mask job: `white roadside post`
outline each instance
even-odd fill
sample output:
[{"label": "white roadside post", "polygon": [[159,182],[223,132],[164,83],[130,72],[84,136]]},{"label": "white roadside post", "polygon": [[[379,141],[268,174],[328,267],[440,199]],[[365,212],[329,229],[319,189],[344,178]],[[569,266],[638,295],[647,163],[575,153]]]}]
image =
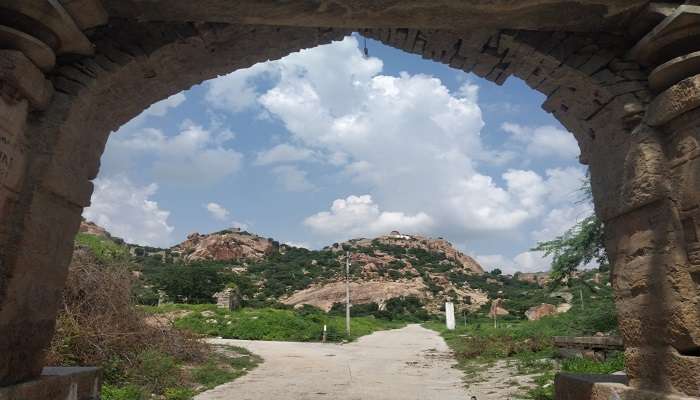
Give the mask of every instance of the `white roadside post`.
[{"label": "white roadside post", "polygon": [[447,302],[446,304],[445,302],[446,321],[446,325],[448,330],[454,330],[456,325],[454,309],[454,304],[451,302]]},{"label": "white roadside post", "polygon": [[350,301],[350,279],[349,275],[350,271],[349,272],[350,266],[350,253],[351,252],[347,251],[346,256],[346,333],[348,341],[350,337],[350,306],[351,308]]}]

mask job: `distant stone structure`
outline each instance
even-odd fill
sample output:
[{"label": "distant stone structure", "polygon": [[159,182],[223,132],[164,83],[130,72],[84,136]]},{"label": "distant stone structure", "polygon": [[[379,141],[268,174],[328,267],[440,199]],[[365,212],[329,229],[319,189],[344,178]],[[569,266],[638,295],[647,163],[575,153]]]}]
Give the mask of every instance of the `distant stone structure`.
[{"label": "distant stone structure", "polygon": [[168,297],[166,293],[162,290],[158,290],[157,292],[158,296],[158,301],[157,306],[159,307],[167,303],[168,301]]},{"label": "distant stone structure", "polygon": [[[0,49],[0,384],[5,386],[37,378],[42,371],[44,353],[51,340],[58,306],[83,208],[88,206],[108,135],[155,102],[211,78],[340,38],[354,31],[392,46],[501,84],[514,75],[546,97],[543,107],[573,133],[581,149],[580,162],[589,166],[596,211],[605,225],[620,332],[624,340],[629,385],[613,387],[634,394],[646,389],[659,395],[700,396],[700,178],[700,6],[691,1],[608,0],[430,1],[332,1],[210,0],[203,2],[177,0],[26,0],[0,2],[2,40]],[[600,381],[557,379],[557,399],[581,399]],[[586,390],[567,390],[567,384],[587,386]]]},{"label": "distant stone structure", "polygon": [[225,288],[223,291],[215,293],[213,296],[216,300],[217,307],[226,309],[230,311],[233,311],[241,307],[241,299],[239,291],[235,288]]}]

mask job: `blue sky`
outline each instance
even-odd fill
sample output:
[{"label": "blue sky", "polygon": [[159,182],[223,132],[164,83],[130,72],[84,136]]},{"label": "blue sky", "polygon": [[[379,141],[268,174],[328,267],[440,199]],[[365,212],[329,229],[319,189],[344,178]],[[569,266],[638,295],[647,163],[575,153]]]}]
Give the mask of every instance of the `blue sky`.
[{"label": "blue sky", "polygon": [[191,232],[204,233],[235,226],[288,243],[313,248],[356,237],[373,237],[396,229],[402,232],[444,237],[491,269],[497,266],[509,272],[547,269],[547,260],[528,250],[539,240],[551,238],[590,213],[590,205],[577,203],[585,169],[577,161],[578,149],[572,135],[539,107],[545,98],[514,77],[500,87],[474,76],[368,40],[370,58],[362,57],[362,41],[352,36],[338,42],[303,51],[205,82],[155,104],[110,136],[90,208],[83,215],[130,242],[166,247],[182,241]]}]

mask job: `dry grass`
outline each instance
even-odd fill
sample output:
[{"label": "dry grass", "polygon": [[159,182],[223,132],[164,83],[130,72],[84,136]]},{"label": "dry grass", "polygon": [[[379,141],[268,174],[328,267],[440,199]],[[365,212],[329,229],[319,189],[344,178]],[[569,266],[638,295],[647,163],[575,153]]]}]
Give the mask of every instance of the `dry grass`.
[{"label": "dry grass", "polygon": [[145,351],[158,352],[169,356],[180,362],[194,362],[203,360],[206,347],[190,335],[173,329],[167,323],[159,324],[147,323],[144,314],[135,307],[131,290],[134,279],[128,264],[123,262],[105,263],[99,261],[87,250],[77,249],[73,258],[63,298],[63,307],[58,316],[56,333],[47,357],[48,365],[97,365],[105,367],[106,379],[110,379],[109,374],[122,375],[131,369],[139,367],[140,357]]}]

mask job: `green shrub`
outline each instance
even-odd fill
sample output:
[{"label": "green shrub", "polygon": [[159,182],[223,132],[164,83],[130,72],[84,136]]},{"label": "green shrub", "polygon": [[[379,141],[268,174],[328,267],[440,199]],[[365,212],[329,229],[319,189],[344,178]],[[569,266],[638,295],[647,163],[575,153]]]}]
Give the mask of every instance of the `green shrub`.
[{"label": "green shrub", "polygon": [[77,245],[87,247],[100,262],[106,262],[123,261],[128,259],[130,255],[128,248],[122,244],[119,244],[107,238],[83,233],[78,233],[75,238],[75,242]]},{"label": "green shrub", "polygon": [[218,264],[202,263],[200,264],[164,264],[155,272],[151,272],[150,278],[158,288],[163,290],[167,294],[170,299],[190,303],[212,303],[214,294],[222,290],[228,282],[228,272],[224,266]]},{"label": "green shrub", "polygon": [[[363,304],[353,304],[350,310],[351,314],[351,317],[368,316],[372,315],[376,316],[379,309],[377,303],[367,303]],[[346,312],[346,305],[343,301],[334,303],[329,311],[330,315],[340,316],[344,316]]]},{"label": "green shrub", "polygon": [[240,355],[229,360],[229,365],[233,368],[240,371],[238,373],[242,373],[253,368],[262,362],[262,358],[249,352],[249,351],[243,348],[235,347],[236,350]]},{"label": "green shrub", "polygon": [[534,378],[535,387],[527,391],[525,398],[533,400],[554,400],[554,387],[553,383],[554,377],[554,372],[547,372],[543,374]]},{"label": "green shrub", "polygon": [[165,389],[164,394],[165,400],[191,400],[196,393],[192,389],[181,387],[175,388],[169,388]]},{"label": "green shrub", "polygon": [[143,389],[135,385],[130,384],[125,386],[118,387],[107,384],[103,384],[102,387],[101,396],[102,400],[145,400],[150,397]]},{"label": "green shrub", "polygon": [[210,360],[202,366],[193,369],[192,376],[195,381],[209,389],[232,380],[238,375],[235,372],[229,369],[222,368],[218,363],[213,360]]},{"label": "green shrub", "polygon": [[[345,316],[331,315],[327,314],[318,309],[309,307],[298,310],[266,308],[258,309],[245,308],[231,312],[216,307],[212,305],[166,305],[165,309],[172,311],[177,309],[193,311],[173,322],[176,328],[200,334],[236,339],[255,340],[300,341],[305,342],[322,340],[323,326],[327,325],[328,333],[327,340],[332,341],[352,340],[378,330],[391,329],[404,326],[402,321],[388,321],[369,316],[352,318],[351,338],[345,336]],[[148,307],[147,310],[161,311],[154,307]],[[213,312],[214,315],[202,314],[203,311]]]},{"label": "green shrub", "polygon": [[576,373],[601,374],[608,374],[619,371],[624,370],[625,366],[623,353],[619,352],[606,360],[601,362],[579,357],[564,360],[562,363],[562,370],[564,371]]},{"label": "green shrub", "polygon": [[129,377],[130,381],[148,389],[154,393],[164,393],[165,389],[178,386],[180,381],[180,369],[175,359],[168,355],[156,350],[147,350],[137,355],[136,365],[129,373]]}]

